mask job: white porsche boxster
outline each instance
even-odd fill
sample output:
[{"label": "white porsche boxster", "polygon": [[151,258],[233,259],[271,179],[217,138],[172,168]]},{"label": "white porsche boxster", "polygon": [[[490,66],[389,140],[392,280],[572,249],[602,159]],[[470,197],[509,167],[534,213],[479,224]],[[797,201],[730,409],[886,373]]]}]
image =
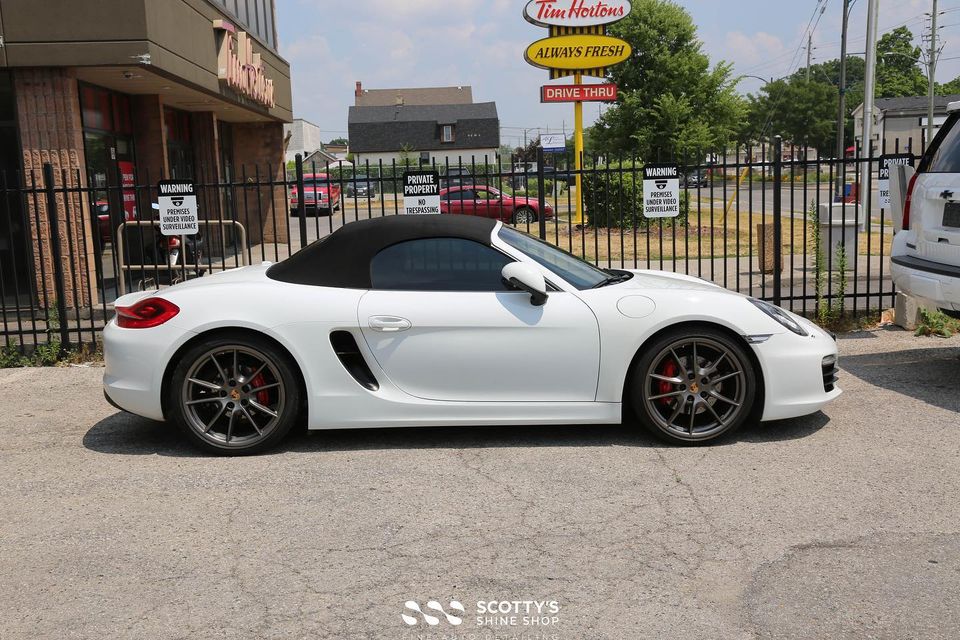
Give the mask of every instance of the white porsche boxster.
[{"label": "white porsche boxster", "polygon": [[475,425],[542,425],[638,422],[658,436],[674,443],[703,443],[731,433],[746,422],[790,418],[815,412],[842,393],[836,385],[837,345],[831,336],[807,320],[768,303],[738,294],[693,277],[663,272],[601,269],[500,222],[472,216],[388,216],[351,223],[281,262],[236,269],[156,291],[129,294],[116,301],[116,314],[104,330],[105,394],[114,407],[152,419],[173,422],[198,446],[220,454],[250,454],[274,446],[302,419],[310,429]]}]

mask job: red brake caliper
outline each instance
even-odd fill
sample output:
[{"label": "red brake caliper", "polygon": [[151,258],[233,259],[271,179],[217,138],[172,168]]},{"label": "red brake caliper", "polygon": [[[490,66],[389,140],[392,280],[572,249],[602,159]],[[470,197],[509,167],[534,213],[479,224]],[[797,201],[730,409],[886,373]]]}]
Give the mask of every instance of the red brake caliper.
[{"label": "red brake caliper", "polygon": [[[264,406],[268,406],[270,401],[269,394],[269,390],[264,390],[257,392],[257,402]],[[250,381],[251,388],[255,389],[265,385],[266,381],[262,373],[260,373]]]},{"label": "red brake caliper", "polygon": [[[659,374],[666,377],[676,377],[678,370],[678,364],[672,360],[668,360],[662,366]],[[657,395],[663,395],[673,392],[673,383],[662,381],[657,381]],[[667,397],[659,399],[660,404],[669,405],[673,398]]]}]

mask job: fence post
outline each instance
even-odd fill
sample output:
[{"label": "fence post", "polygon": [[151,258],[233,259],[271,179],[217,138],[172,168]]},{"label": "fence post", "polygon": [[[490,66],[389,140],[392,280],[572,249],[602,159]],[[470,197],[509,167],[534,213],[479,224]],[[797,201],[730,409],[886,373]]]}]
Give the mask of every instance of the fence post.
[{"label": "fence post", "polygon": [[[51,163],[43,163],[43,173],[49,226],[50,230],[51,252],[56,300],[60,338],[60,348],[58,357],[63,359],[69,347],[69,337],[64,274],[58,217],[54,186],[54,171]],[[49,309],[47,309],[47,328],[49,334]]]},{"label": "fence post", "polygon": [[[298,153],[295,157],[296,184],[297,190],[297,207],[299,226],[300,241],[301,249],[307,246],[307,224],[305,206],[304,181],[303,168],[303,156]],[[334,206],[331,201],[330,206]]]},{"label": "fence post", "polygon": [[539,236],[541,240],[546,240],[547,234],[546,229],[545,206],[546,208],[545,187],[544,160],[544,154],[542,146],[538,146],[537,154],[538,210]]},{"label": "fence post", "polygon": [[773,301],[775,305],[781,305],[782,299],[782,209],[782,195],[781,191],[782,185],[782,137],[778,135],[774,137],[774,163],[773,167],[774,181],[773,201],[774,227],[773,250],[773,271],[774,275],[773,288]]}]

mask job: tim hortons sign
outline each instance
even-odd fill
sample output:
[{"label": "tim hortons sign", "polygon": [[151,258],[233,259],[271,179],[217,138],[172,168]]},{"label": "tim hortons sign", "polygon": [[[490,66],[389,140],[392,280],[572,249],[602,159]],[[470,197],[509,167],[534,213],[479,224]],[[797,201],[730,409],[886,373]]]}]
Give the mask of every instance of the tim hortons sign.
[{"label": "tim hortons sign", "polygon": [[544,27],[585,27],[611,24],[628,16],[631,11],[631,2],[627,0],[529,0],[524,9],[524,17],[533,24]]},{"label": "tim hortons sign", "polygon": [[250,37],[244,31],[237,31],[233,25],[218,19],[214,24],[215,28],[224,32],[219,48],[218,61],[218,78],[239,94],[269,108],[275,107],[274,81],[266,76],[265,67],[260,54],[254,53]]}]

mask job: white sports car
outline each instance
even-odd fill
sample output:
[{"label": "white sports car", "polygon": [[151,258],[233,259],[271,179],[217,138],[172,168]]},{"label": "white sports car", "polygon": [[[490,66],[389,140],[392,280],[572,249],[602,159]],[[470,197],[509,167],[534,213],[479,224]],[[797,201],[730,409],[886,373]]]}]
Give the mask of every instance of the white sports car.
[{"label": "white sports car", "polygon": [[116,407],[152,419],[176,422],[193,443],[218,454],[250,454],[277,444],[301,418],[310,429],[425,426],[618,423],[632,417],[661,438],[678,443],[702,443],[730,433],[747,421],[783,419],[815,412],[836,397],[837,347],[832,337],[804,318],[695,278],[666,272],[602,270],[539,240],[490,219],[443,215],[387,217],[351,223],[282,262],[236,269],[153,292],[134,293],[116,300],[116,316],[104,330],[105,395]]}]

